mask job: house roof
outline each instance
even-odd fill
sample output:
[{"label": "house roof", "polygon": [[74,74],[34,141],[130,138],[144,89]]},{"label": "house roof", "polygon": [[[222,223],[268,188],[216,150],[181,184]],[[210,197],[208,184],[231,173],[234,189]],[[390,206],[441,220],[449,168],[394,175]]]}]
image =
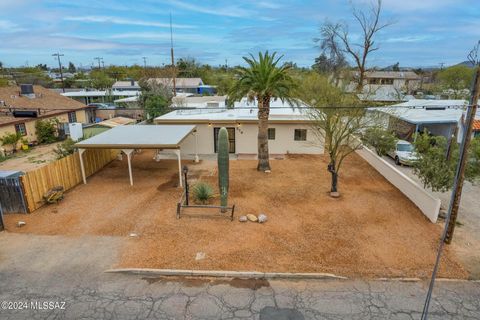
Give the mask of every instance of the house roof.
[{"label": "house roof", "polygon": [[475,119],[473,123],[473,130],[476,131],[480,131],[480,120]]},{"label": "house roof", "polygon": [[172,104],[174,107],[197,108],[203,108],[210,107],[213,103],[219,105],[217,106],[225,108],[225,103],[228,96],[180,96],[178,95],[172,98]]},{"label": "house roof", "polygon": [[[258,108],[256,102],[248,102],[245,98],[236,103],[234,108],[230,109],[222,108],[203,108],[184,110],[176,110],[156,118],[155,123],[188,123],[223,122],[258,122]],[[297,107],[291,106],[288,102],[283,103],[279,100],[272,100],[270,108],[269,122],[297,122],[299,123],[311,121],[305,110],[307,106],[303,104]]]},{"label": "house roof", "polygon": [[[176,78],[176,88],[196,88],[204,84],[201,78]],[[171,78],[151,78],[147,81],[154,81],[165,86],[169,87],[173,87],[173,79]]]},{"label": "house roof", "polygon": [[115,117],[110,119],[102,121],[97,123],[97,125],[99,125],[112,128],[121,125],[126,125],[134,123],[136,123],[136,120],[134,119],[129,118],[125,117]]},{"label": "house roof", "polygon": [[367,71],[366,74],[365,74],[367,78],[385,78],[400,79],[419,80],[422,78],[414,72],[412,71]]},{"label": "house roof", "polygon": [[415,99],[409,101],[391,106],[379,108],[373,108],[370,110],[376,110],[405,121],[412,124],[435,124],[458,123],[463,114],[464,108],[467,102],[463,100],[429,100]]},{"label": "house roof", "polygon": [[39,118],[54,116],[68,112],[88,108],[85,104],[61,95],[43,87],[35,85],[34,87],[34,96],[30,97],[20,95],[20,88],[16,86],[12,86],[0,87],[0,99],[3,103],[0,102],[0,126],[9,125],[22,122],[35,120],[35,118],[15,118],[11,113],[11,109],[37,111],[39,114]]},{"label": "house roof", "polygon": [[100,148],[123,149],[134,149],[141,148],[145,149],[170,148],[179,148],[180,143],[195,129],[195,125],[130,125],[126,126],[118,126],[83,141],[76,143],[75,146],[79,148]]},{"label": "house roof", "polygon": [[66,92],[61,94],[62,96],[69,97],[94,97],[115,96],[137,96],[140,94],[138,90],[126,90],[122,91],[116,90],[111,90],[107,91],[103,90],[95,90],[89,91],[81,90],[83,91]]},{"label": "house roof", "polygon": [[133,81],[133,85],[132,86],[132,81],[116,81],[112,86],[113,89],[120,88],[137,88],[139,89],[140,87],[138,83],[138,81]]}]

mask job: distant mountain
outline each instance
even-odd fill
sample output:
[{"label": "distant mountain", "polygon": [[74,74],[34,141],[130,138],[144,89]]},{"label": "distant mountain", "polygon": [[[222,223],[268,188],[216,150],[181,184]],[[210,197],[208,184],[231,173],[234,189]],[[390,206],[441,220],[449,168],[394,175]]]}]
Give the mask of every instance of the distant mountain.
[{"label": "distant mountain", "polygon": [[457,64],[457,65],[466,66],[470,68],[473,68],[475,66],[474,63],[473,63],[470,61],[464,61],[462,62]]}]

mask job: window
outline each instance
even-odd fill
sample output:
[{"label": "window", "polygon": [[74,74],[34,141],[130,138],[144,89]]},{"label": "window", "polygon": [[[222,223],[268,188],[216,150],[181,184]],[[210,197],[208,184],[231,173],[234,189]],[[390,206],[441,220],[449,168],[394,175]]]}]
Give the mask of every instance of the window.
[{"label": "window", "polygon": [[275,140],[275,128],[268,128],[268,140]]},{"label": "window", "polygon": [[297,141],[306,141],[307,134],[307,130],[305,129],[295,129],[294,132],[294,140]]},{"label": "window", "polygon": [[69,123],[73,123],[77,122],[76,113],[75,111],[71,112],[68,112],[68,119]]},{"label": "window", "polygon": [[26,136],[27,134],[25,123],[18,123],[20,124],[15,124],[15,131],[23,136]]}]

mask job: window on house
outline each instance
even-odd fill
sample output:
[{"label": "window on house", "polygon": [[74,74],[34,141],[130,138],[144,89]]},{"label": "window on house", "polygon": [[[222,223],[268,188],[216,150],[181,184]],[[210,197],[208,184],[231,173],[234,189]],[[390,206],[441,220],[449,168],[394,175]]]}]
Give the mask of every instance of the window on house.
[{"label": "window on house", "polygon": [[26,136],[27,134],[25,123],[18,123],[20,124],[15,124],[15,131],[23,136]]},{"label": "window on house", "polygon": [[275,140],[275,128],[268,128],[268,140]]},{"label": "window on house", "polygon": [[77,122],[76,113],[75,111],[71,112],[68,112],[68,119],[69,123],[73,123]]},{"label": "window on house", "polygon": [[294,132],[294,140],[297,141],[306,141],[307,134],[307,130],[305,129],[295,129]]}]

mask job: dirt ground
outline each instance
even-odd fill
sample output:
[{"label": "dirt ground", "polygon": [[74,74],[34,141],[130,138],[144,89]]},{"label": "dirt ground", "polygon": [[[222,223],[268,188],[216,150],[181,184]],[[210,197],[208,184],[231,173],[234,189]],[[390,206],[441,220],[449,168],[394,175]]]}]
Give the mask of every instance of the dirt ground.
[{"label": "dirt ground", "polygon": [[[282,160],[271,160],[272,174],[257,173],[255,160],[230,161],[230,202],[236,205],[234,222],[221,218],[175,217],[176,204],[182,191],[175,187],[178,182],[176,161],[163,160],[158,163],[152,160],[153,153],[146,152],[135,156],[133,163],[134,187],[129,186],[126,161],[115,161],[89,179],[87,185],[80,185],[66,194],[66,199],[58,205],[46,206],[29,215],[6,215],[7,230],[14,232],[74,236],[85,235],[104,235],[124,237],[124,245],[118,267],[128,267],[295,272],[326,272],[355,277],[428,277],[432,270],[441,226],[430,223],[408,199],[358,156],[354,155],[345,161],[339,182],[341,199],[329,198],[329,176],[326,170],[326,158],[322,156],[297,156]],[[447,247],[440,271],[440,277],[464,278],[469,276]],[[216,162],[207,161],[197,164],[188,161],[191,176],[216,185]],[[265,224],[239,222],[237,217],[250,213],[258,214],[264,212],[269,218]],[[205,252],[205,259],[195,261],[197,252]],[[14,225],[21,219],[28,224],[19,229]],[[130,237],[129,233],[136,233],[139,237]]]},{"label": "dirt ground", "polygon": [[53,151],[60,142],[51,144],[36,146],[31,149],[27,151],[18,150],[14,156],[0,163],[0,170],[14,170],[27,171],[35,169],[48,163],[56,159],[56,155]]}]

